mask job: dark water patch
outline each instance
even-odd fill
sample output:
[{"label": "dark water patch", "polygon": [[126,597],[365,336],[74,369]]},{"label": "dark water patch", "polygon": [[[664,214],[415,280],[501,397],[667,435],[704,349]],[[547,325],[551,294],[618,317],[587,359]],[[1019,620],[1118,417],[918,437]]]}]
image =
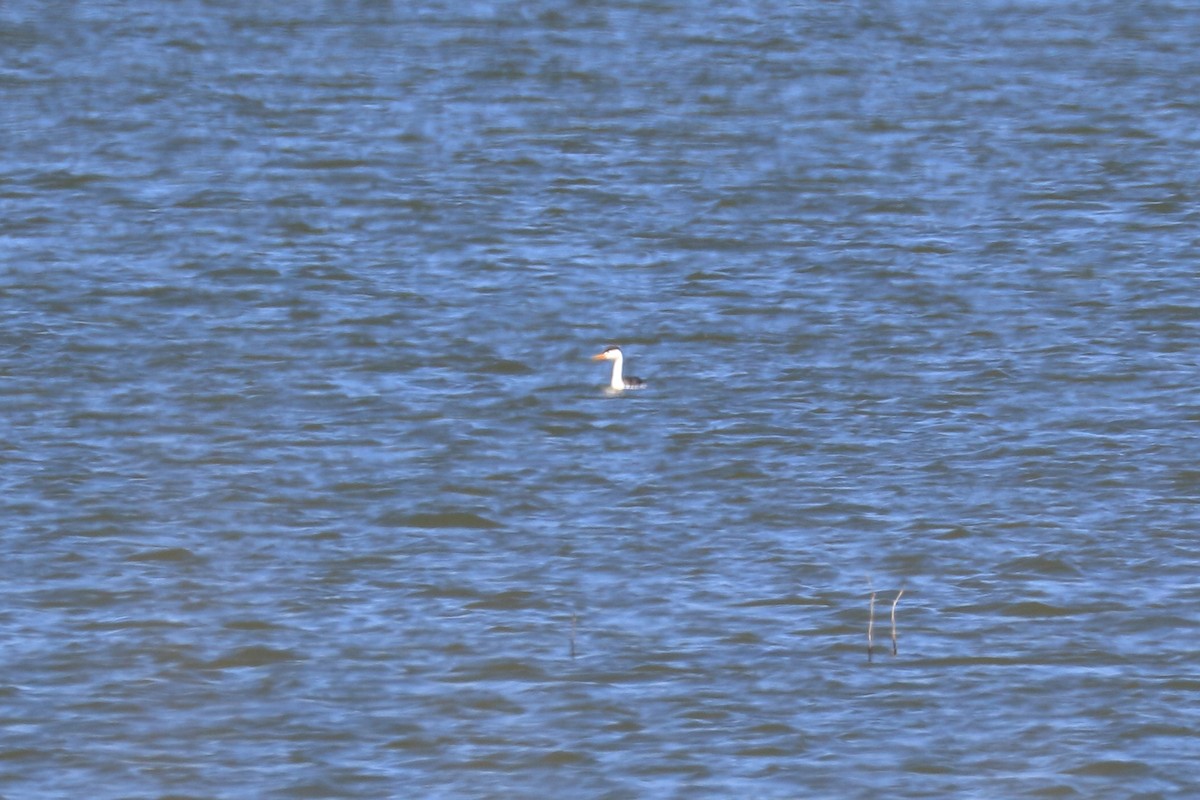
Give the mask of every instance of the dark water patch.
[{"label": "dark water patch", "polygon": [[236,192],[217,190],[202,190],[176,202],[175,207],[185,209],[216,209],[245,206],[248,200]]},{"label": "dark water patch", "polygon": [[453,529],[457,528],[476,529],[487,529],[501,527],[500,523],[472,512],[448,511],[444,512],[431,512],[407,513],[387,512],[378,519],[377,524],[392,527],[408,527],[432,529]]},{"label": "dark water patch", "polygon": [[827,607],[827,601],[807,596],[788,596],[786,597],[775,597],[742,601],[734,604],[735,607],[751,608],[760,607],[791,606],[809,606],[813,605]]},{"label": "dark water patch", "polygon": [[1085,776],[1122,777],[1131,777],[1150,773],[1150,768],[1146,763],[1116,760],[1101,759],[1069,769],[1070,774]]},{"label": "dark water patch", "polygon": [[261,632],[273,631],[282,629],[282,626],[270,620],[246,618],[230,620],[223,623],[223,627],[229,630],[236,631]]},{"label": "dark water patch", "polygon": [[[521,659],[503,658],[492,658],[484,660],[476,666],[460,669],[448,676],[447,681],[464,683],[489,682],[503,682],[512,681],[524,683],[537,683],[546,680],[546,672],[533,663]],[[482,699],[474,705],[480,709],[500,710],[506,708],[510,710],[519,710],[520,706],[507,702],[501,702],[497,699],[491,700]]]},{"label": "dark water patch", "polygon": [[468,603],[465,607],[469,609],[478,610],[512,611],[531,608],[544,608],[545,604],[541,597],[536,592],[521,590],[508,590],[482,597],[474,602]]},{"label": "dark water patch", "polygon": [[304,660],[296,652],[286,649],[279,649],[259,645],[237,648],[202,664],[204,669],[222,670],[267,667],[280,663],[295,662]]},{"label": "dark water patch", "polygon": [[137,563],[164,563],[195,564],[202,560],[190,549],[181,547],[172,547],[140,551],[127,556],[127,561]]}]

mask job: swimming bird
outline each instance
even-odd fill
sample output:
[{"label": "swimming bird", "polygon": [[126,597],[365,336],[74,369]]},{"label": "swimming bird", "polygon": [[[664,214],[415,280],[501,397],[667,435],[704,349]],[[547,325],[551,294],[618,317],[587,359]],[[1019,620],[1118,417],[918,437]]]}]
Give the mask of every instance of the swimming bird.
[{"label": "swimming bird", "polygon": [[642,379],[636,377],[623,375],[623,354],[620,348],[616,346],[608,346],[600,353],[592,357],[593,360],[607,360],[613,362],[611,378],[609,386],[612,391],[621,391],[627,389],[643,388],[646,384]]}]

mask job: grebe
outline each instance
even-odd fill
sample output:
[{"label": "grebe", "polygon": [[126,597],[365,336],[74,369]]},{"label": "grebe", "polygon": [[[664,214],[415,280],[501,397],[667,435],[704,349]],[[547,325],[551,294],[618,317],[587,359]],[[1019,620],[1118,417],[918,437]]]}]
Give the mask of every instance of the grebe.
[{"label": "grebe", "polygon": [[609,387],[612,391],[621,391],[627,389],[634,389],[643,388],[646,384],[642,379],[631,376],[623,376],[623,355],[621,349],[616,346],[608,346],[600,353],[592,357],[593,360],[608,360],[614,362]]}]

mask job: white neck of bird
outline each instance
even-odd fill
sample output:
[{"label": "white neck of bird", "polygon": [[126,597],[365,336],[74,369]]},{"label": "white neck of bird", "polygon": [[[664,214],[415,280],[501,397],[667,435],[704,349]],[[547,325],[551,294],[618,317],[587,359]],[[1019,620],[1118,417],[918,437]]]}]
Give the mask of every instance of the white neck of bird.
[{"label": "white neck of bird", "polygon": [[623,372],[623,356],[619,351],[613,361],[612,372],[610,386],[614,389],[624,389]]}]

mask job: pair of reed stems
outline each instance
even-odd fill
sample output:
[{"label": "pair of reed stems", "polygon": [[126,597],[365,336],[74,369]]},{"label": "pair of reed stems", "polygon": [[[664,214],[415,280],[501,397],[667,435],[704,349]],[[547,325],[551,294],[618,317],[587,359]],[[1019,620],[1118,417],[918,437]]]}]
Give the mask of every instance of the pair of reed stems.
[{"label": "pair of reed stems", "polygon": [[[873,661],[874,646],[875,605],[876,605],[877,592],[872,588],[870,597],[868,631],[867,635],[868,641],[867,648],[868,662]],[[898,654],[896,619],[896,607],[901,597],[904,593],[904,588],[900,588],[892,602],[890,616],[892,653],[893,657]]]}]

